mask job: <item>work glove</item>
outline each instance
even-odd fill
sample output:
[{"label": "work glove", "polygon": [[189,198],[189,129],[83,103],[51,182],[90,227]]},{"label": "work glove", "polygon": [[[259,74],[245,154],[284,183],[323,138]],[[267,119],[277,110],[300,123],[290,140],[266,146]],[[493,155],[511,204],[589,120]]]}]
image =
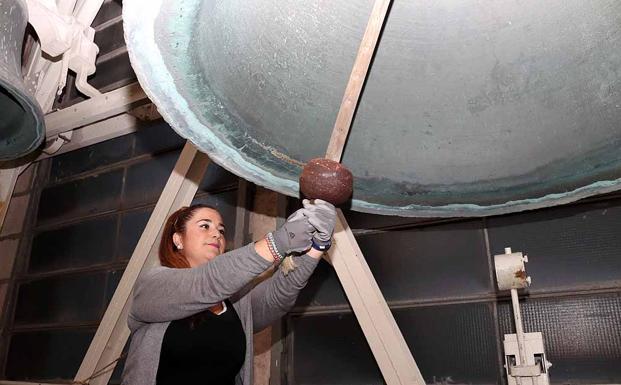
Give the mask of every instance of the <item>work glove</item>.
[{"label": "work glove", "polygon": [[334,206],[328,202],[320,199],[314,199],[312,203],[308,199],[304,199],[303,202],[304,210],[303,214],[307,217],[309,222],[316,230],[313,235],[312,244],[313,248],[323,251],[329,249],[336,222],[336,210]]},{"label": "work glove", "polygon": [[306,251],[311,248],[313,235],[315,232],[315,227],[310,224],[309,220],[305,214],[306,209],[303,208],[298,210],[288,217],[284,225],[278,229],[271,233],[275,245],[278,252],[283,258],[292,253],[300,253]]}]

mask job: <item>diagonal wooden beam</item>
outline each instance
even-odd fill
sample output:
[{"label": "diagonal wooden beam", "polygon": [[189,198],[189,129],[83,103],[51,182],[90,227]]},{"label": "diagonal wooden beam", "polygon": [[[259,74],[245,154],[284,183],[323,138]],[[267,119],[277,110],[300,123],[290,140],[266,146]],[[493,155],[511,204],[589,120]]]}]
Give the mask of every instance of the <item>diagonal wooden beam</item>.
[{"label": "diagonal wooden beam", "polygon": [[14,168],[10,169],[1,169],[0,172],[0,231],[7,213],[10,200],[12,194],[14,190],[15,186],[19,173],[19,168]]},{"label": "diagonal wooden beam", "polygon": [[10,202],[11,197],[13,193],[17,180],[22,171],[26,169],[30,164],[30,163],[24,165],[15,167],[15,168],[0,169],[0,230],[1,230],[7,213]]},{"label": "diagonal wooden beam", "polygon": [[387,385],[425,385],[424,380],[404,339],[351,231],[340,208],[337,212],[337,222],[335,230],[333,246],[328,252],[327,260],[331,263],[335,270],[381,371]]},{"label": "diagonal wooden beam", "polygon": [[127,316],[131,303],[130,299],[131,291],[136,280],[143,267],[157,264],[157,246],[165,220],[173,212],[182,206],[190,204],[198,188],[200,182],[210,162],[209,158],[204,154],[198,151],[190,142],[187,142],[175,166],[135,249],[97,331],[75,377],[75,381],[84,381],[95,375],[89,382],[90,385],[103,385],[107,384],[116,364],[109,365],[120,356],[130,334],[127,324]]},{"label": "diagonal wooden beam", "polygon": [[339,162],[341,160],[343,151],[353,119],[361,92],[364,85],[368,70],[377,45],[382,27],[392,0],[375,0],[352,70],[344,94],[337,116],[326,152],[326,158]]}]

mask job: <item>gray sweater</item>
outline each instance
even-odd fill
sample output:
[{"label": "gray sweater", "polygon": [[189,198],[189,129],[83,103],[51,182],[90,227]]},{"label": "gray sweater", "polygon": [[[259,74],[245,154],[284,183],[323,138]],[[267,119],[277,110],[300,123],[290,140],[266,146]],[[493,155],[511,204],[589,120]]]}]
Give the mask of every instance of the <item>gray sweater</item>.
[{"label": "gray sweater", "polygon": [[172,320],[182,319],[202,311],[230,297],[238,314],[246,335],[246,355],[244,363],[236,379],[236,385],[252,385],[253,355],[253,334],[268,326],[291,309],[299,292],[304,286],[317,265],[318,260],[306,255],[294,258],[297,268],[285,276],[280,269],[270,278],[262,282],[245,294],[235,298],[235,294],[239,292],[257,276],[269,268],[271,264],[255,252],[253,243],[244,247],[221,255],[206,264],[190,269],[175,269],[163,267],[156,267],[144,270],[136,282],[133,293],[133,300],[128,317],[128,325],[131,332],[131,341],[123,373],[122,385],[155,385],[162,341],[166,330]]}]

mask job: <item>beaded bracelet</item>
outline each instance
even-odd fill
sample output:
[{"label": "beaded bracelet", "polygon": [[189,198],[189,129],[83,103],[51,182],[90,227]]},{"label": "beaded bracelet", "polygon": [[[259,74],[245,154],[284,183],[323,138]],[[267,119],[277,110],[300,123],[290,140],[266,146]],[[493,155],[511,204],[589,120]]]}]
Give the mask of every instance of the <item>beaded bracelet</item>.
[{"label": "beaded bracelet", "polygon": [[276,246],[275,241],[273,237],[273,234],[271,232],[267,234],[265,238],[268,246],[268,248],[274,259],[274,264],[278,265],[279,264],[281,263],[284,258],[279,252]]}]

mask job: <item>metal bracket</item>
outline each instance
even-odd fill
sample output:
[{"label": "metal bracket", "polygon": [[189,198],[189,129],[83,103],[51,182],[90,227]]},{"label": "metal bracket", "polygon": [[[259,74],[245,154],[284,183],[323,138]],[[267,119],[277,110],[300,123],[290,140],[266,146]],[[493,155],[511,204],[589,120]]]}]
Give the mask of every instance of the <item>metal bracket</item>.
[{"label": "metal bracket", "polygon": [[524,333],[522,322],[517,290],[530,286],[532,280],[526,273],[525,264],[529,258],[520,252],[512,252],[511,248],[505,248],[505,254],[494,255],[494,260],[498,289],[503,290],[510,290],[513,309],[516,334],[504,334],[505,367],[509,385],[523,385],[523,379],[528,378],[526,382],[535,385],[549,385],[548,369],[552,366],[545,358],[543,339],[541,332],[529,333]]}]

